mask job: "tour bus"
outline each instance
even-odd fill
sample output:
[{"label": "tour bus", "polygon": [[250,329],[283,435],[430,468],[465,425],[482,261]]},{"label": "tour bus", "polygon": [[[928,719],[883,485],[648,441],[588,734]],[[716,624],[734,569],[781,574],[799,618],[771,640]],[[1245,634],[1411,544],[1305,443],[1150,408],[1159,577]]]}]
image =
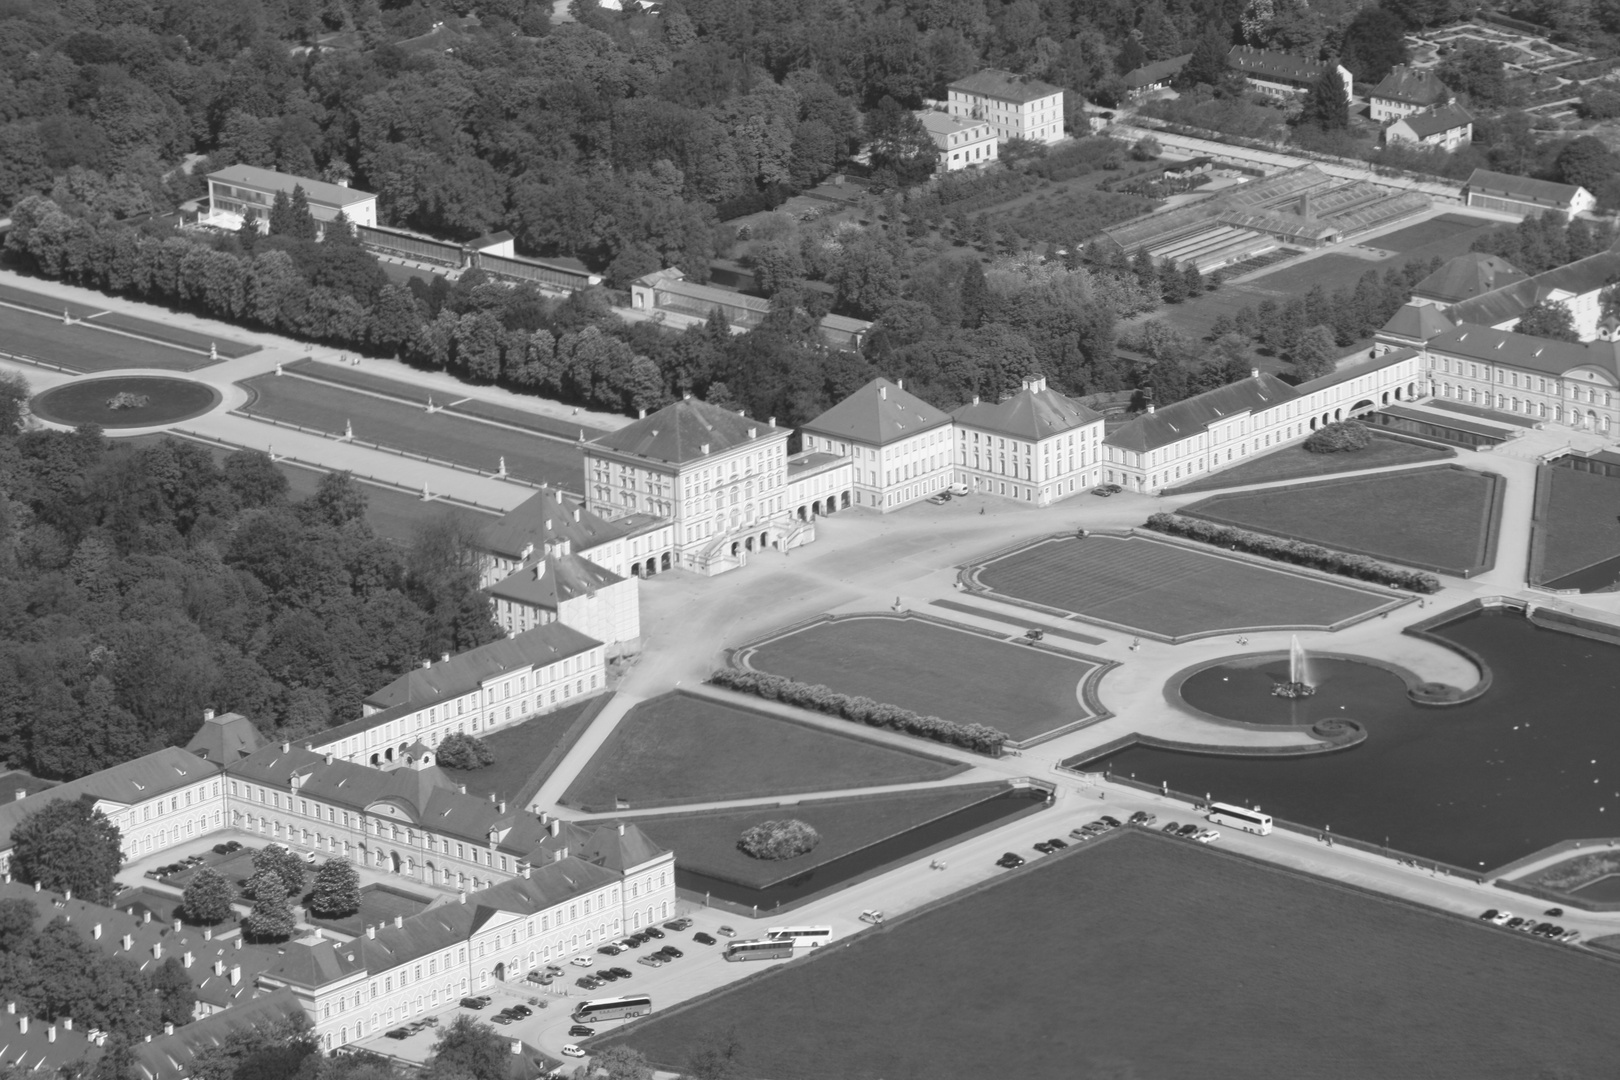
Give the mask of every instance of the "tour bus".
[{"label": "tour bus", "polygon": [[726,961],[735,962],[754,960],[763,960],[792,957],[794,947],[793,942],[787,939],[738,940],[728,944],[723,956]]},{"label": "tour bus", "polygon": [[831,940],[833,929],[829,926],[770,927],[766,932],[766,938],[791,941],[796,948],[810,948],[817,947]]},{"label": "tour bus", "polygon": [[574,1023],[586,1024],[601,1021],[631,1018],[651,1013],[652,1006],[649,996],[625,996],[584,1001],[578,1005],[572,1015]]},{"label": "tour bus", "polygon": [[1216,802],[1208,807],[1207,816],[1210,821],[1230,826],[1245,831],[1266,835],[1272,833],[1273,821],[1270,816],[1247,808]]}]

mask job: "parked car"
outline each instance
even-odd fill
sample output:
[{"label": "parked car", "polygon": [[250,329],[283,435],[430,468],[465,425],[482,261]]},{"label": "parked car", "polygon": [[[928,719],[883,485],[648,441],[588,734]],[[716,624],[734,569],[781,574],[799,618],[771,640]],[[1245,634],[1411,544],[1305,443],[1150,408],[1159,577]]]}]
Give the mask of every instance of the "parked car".
[{"label": "parked car", "polygon": [[1482,921],[1486,921],[1494,923],[1499,914],[1498,909],[1492,908],[1482,913],[1479,917]]},{"label": "parked car", "polygon": [[517,1018],[507,1013],[500,1013],[495,1015],[491,1018],[492,1022],[499,1025],[505,1025],[513,1023]]},{"label": "parked car", "polygon": [[482,1009],[488,1005],[492,999],[487,996],[477,996],[475,997],[465,997],[460,1000],[461,1007],[474,1010]]},{"label": "parked car", "polygon": [[1098,485],[1092,489],[1093,494],[1102,497],[1107,497],[1120,492],[1124,489],[1118,484],[1107,483],[1109,484]]},{"label": "parked car", "polygon": [[716,938],[705,932],[699,931],[693,935],[693,940],[700,944],[708,945],[712,945],[716,944]]},{"label": "parked car", "polygon": [[1181,827],[1178,831],[1177,835],[1183,837],[1190,837],[1194,836],[1201,831],[1201,827],[1196,824],[1188,824]]},{"label": "parked car", "polygon": [[594,990],[603,984],[596,979],[589,976],[581,976],[576,981],[576,985],[584,989],[590,990]]},{"label": "parked car", "polygon": [[673,945],[665,945],[659,952],[664,955],[673,958],[680,958],[685,955],[680,949]]},{"label": "parked car", "polygon": [[665,958],[657,953],[640,956],[636,962],[643,965],[651,967],[659,967],[667,962]]},{"label": "parked car", "polygon": [[718,927],[716,933],[722,936],[729,937],[735,937],[737,933],[735,929],[729,926],[723,925]]},{"label": "parked car", "polygon": [[1162,832],[1166,834],[1176,834],[1179,830],[1181,826],[1178,822],[1172,821],[1162,827]]},{"label": "parked car", "polygon": [[586,1052],[578,1046],[574,1044],[566,1044],[561,1048],[561,1052],[564,1056],[578,1058],[583,1058],[587,1056]]},{"label": "parked car", "polygon": [[630,970],[622,967],[615,967],[610,970],[620,979],[631,977],[632,973]]},{"label": "parked car", "polygon": [[647,936],[652,938],[661,939],[665,937],[664,933],[656,927],[648,926],[644,932]]},{"label": "parked car", "polygon": [[543,985],[548,985],[552,982],[552,978],[549,974],[538,969],[529,972],[526,977],[528,981]]},{"label": "parked car", "polygon": [[393,1039],[400,1040],[408,1038],[411,1033],[406,1028],[396,1028],[385,1033],[386,1037]]},{"label": "parked car", "polygon": [[1220,840],[1221,834],[1218,830],[1206,829],[1195,835],[1194,839],[1198,842],[1207,844]]},{"label": "parked car", "polygon": [[611,943],[598,948],[599,953],[611,956],[615,956],[626,950],[621,946],[616,943]]},{"label": "parked car", "polygon": [[576,1024],[569,1028],[568,1035],[571,1037],[590,1037],[594,1035],[594,1028]]},{"label": "parked car", "polygon": [[1051,838],[1046,841],[1049,848],[1056,849],[1065,849],[1068,845],[1065,841],[1059,838]]},{"label": "parked car", "polygon": [[591,956],[577,956],[571,959],[570,963],[575,966],[588,968],[593,966],[594,961]]},{"label": "parked car", "polygon": [[1131,815],[1129,821],[1131,824],[1145,827],[1153,825],[1156,821],[1156,815],[1145,811],[1139,811]]},{"label": "parked car", "polygon": [[519,1003],[509,1007],[506,1011],[520,1018],[525,1018],[532,1015],[533,1010],[526,1005]]},{"label": "parked car", "polygon": [[619,978],[613,969],[603,969],[595,973],[595,977],[601,980],[613,981]]},{"label": "parked car", "polygon": [[883,922],[884,916],[881,910],[873,909],[869,909],[862,912],[859,917],[860,921],[875,925]]},{"label": "parked car", "polygon": [[561,976],[566,974],[566,969],[558,964],[547,964],[545,969],[546,973],[554,977]]},{"label": "parked car", "polygon": [[1581,935],[1579,930],[1571,929],[1564,932],[1558,939],[1561,943],[1573,943],[1579,939]]},{"label": "parked car", "polygon": [[1564,914],[1564,910],[1560,907],[1554,907],[1547,909],[1544,913],[1544,915],[1550,917],[1562,917]]},{"label": "parked car", "polygon": [[1042,854],[1050,854],[1054,849],[1047,842],[1036,842],[1033,846],[1036,851]]},{"label": "parked car", "polygon": [[944,489],[954,496],[965,496],[969,494],[969,489],[967,485],[962,483],[954,483]]},{"label": "parked car", "polygon": [[1497,912],[1490,921],[1497,926],[1502,926],[1508,923],[1514,917],[1512,911],[1503,910]]},{"label": "parked car", "polygon": [[931,504],[938,505],[945,505],[950,499],[949,493],[942,493],[928,497],[925,501]]},{"label": "parked car", "polygon": [[1519,917],[1512,917],[1505,924],[1507,928],[1517,930],[1524,924],[1525,920]]},{"label": "parked car", "polygon": [[1020,856],[1015,853],[1009,852],[1004,854],[1001,858],[997,860],[996,864],[1008,869],[1020,867],[1025,864],[1025,860]]},{"label": "parked car", "polygon": [[1108,815],[1104,815],[1099,820],[1104,824],[1110,828],[1117,828],[1121,826],[1120,820]]},{"label": "parked car", "polygon": [[681,917],[663,924],[664,929],[678,932],[686,930],[693,924],[691,918]]}]

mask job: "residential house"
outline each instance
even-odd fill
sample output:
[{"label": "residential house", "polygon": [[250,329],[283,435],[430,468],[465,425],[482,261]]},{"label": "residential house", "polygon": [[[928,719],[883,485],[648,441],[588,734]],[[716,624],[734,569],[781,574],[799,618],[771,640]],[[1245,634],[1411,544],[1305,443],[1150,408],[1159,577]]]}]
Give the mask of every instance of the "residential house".
[{"label": "residential house", "polygon": [[981,166],[998,160],[998,141],[995,130],[987,121],[961,118],[940,111],[926,110],[916,114],[939,151],[939,171],[946,172]]},{"label": "residential house", "polygon": [[1140,100],[1154,93],[1168,88],[1190,60],[1192,55],[1188,53],[1176,57],[1152,62],[1127,72],[1123,78],[1126,96],[1129,100]]},{"label": "residential house", "polygon": [[1444,104],[1455,96],[1433,71],[1413,68],[1406,65],[1397,65],[1369,92],[1370,117],[1373,121],[1382,124]]},{"label": "residential house", "polygon": [[377,196],[339,184],[290,175],[269,169],[239,164],[208,174],[208,210],[198,219],[198,224],[234,231],[239,230],[250,212],[259,223],[260,231],[268,231],[270,211],[278,194],[292,195],[296,188],[303,188],[311,216],[322,227],[342,213],[351,225],[377,226]]},{"label": "residential house", "polygon": [[1018,138],[1050,144],[1063,139],[1064,107],[1064,90],[1041,81],[996,69],[985,69],[949,84],[947,100],[950,115],[964,121],[981,121],[990,124],[999,140]]},{"label": "residential house", "polygon": [[1351,101],[1353,80],[1351,73],[1341,65],[1302,57],[1291,54],[1238,45],[1232,47],[1227,58],[1228,66],[1241,73],[1251,87],[1273,97],[1288,98],[1307,93],[1330,71],[1336,72],[1342,83],[1346,102]]},{"label": "residential house", "polygon": [[1473,134],[1471,113],[1453,101],[1448,101],[1439,105],[1407,114],[1395,120],[1384,129],[1384,137],[1387,144],[1403,143],[1436,149],[1449,153],[1471,143]]}]

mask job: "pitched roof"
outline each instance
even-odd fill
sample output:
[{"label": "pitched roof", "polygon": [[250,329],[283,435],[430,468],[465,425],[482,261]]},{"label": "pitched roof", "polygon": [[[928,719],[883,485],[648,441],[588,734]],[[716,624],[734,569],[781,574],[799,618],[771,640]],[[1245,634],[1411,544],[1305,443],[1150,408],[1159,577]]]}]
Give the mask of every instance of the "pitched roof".
[{"label": "pitched roof", "polygon": [[581,596],[592,595],[598,590],[626,580],[583,557],[571,554],[548,555],[524,565],[521,569],[488,587],[487,592],[493,597],[556,611],[562,602]]},{"label": "pitched roof", "polygon": [[1460,105],[1453,103],[1439,105],[1410,114],[1396,121],[1410,130],[1419,140],[1460,128],[1472,123],[1472,115]]},{"label": "pitched roof", "polygon": [[206,714],[202,725],[184,749],[219,766],[229,765],[265,746],[264,738],[247,718],[234,712],[215,716],[211,712]]},{"label": "pitched roof", "polygon": [[494,641],[430,665],[412,670],[367,697],[364,704],[380,710],[410,703],[418,708],[471,692],[491,678],[508,671],[548,665],[558,660],[588,651],[602,643],[561,623],[551,623],[501,640]]},{"label": "pitched roof", "polygon": [[1370,92],[1369,97],[1390,100],[1420,106],[1427,106],[1444,101],[1451,96],[1451,90],[1431,71],[1414,69],[1404,65],[1396,65]]},{"label": "pitched roof", "polygon": [[1381,370],[1395,363],[1409,359],[1419,353],[1414,348],[1398,348],[1371,358],[1364,356],[1357,361],[1339,366],[1332,372],[1300,384],[1293,389],[1299,397],[1305,397],[1314,392],[1332,387],[1369,373]]},{"label": "pitched roof", "polygon": [[1178,74],[1191,59],[1192,54],[1188,53],[1183,55],[1149,63],[1132,70],[1124,75],[1124,84],[1127,89],[1138,89],[1160,83]]},{"label": "pitched roof", "polygon": [[177,1028],[173,1035],[155,1037],[149,1042],[134,1043],[131,1048],[136,1070],[147,1080],[170,1080],[190,1074],[192,1064],[201,1053],[221,1045],[237,1033],[258,1030],[304,1015],[304,1009],[290,991],[280,991],[254,1001],[233,1007]]},{"label": "pitched roof", "polygon": [[979,430],[1033,440],[1043,439],[1102,420],[1102,415],[1079,402],[1046,387],[1044,378],[1028,378],[1020,392],[998,403],[977,402],[960,407],[951,414],[956,421]]},{"label": "pitched roof", "polygon": [[590,549],[656,524],[660,520],[647,514],[633,514],[610,521],[587,509],[559,490],[543,489],[483,529],[481,544],[489,553],[514,559],[522,558],[525,547],[532,544],[535,550],[542,550],[547,543],[566,539],[575,553],[586,555]]},{"label": "pitched roof", "polygon": [[951,416],[927,403],[886,378],[879,377],[871,381],[803,426],[804,431],[868,445],[882,446],[951,423]]},{"label": "pitched roof", "polygon": [[1414,341],[1425,341],[1454,327],[1453,322],[1437,308],[1429,304],[1408,303],[1397,311],[1379,332],[1383,335]]},{"label": "pitched roof", "polygon": [[1469,191],[1501,196],[1542,205],[1568,208],[1582,188],[1578,186],[1557,183],[1482,169],[1474,169],[1466,185]]},{"label": "pitched roof", "polygon": [[1526,275],[1500,256],[1479,252],[1467,252],[1450,260],[1416,284],[1412,294],[1449,303],[1456,303],[1524,279]]},{"label": "pitched roof", "polygon": [[1256,413],[1298,397],[1296,390],[1268,372],[1257,375],[1145,413],[1105,437],[1106,444],[1130,451],[1145,452],[1174,443],[1204,430],[1217,421],[1241,412]]},{"label": "pitched roof", "polygon": [[653,414],[594,440],[589,445],[668,463],[679,464],[700,460],[707,455],[713,455],[753,442],[779,437],[786,441],[791,431],[784,427],[776,427],[733,411],[692,398],[684,398],[667,406]]},{"label": "pitched roof", "polygon": [[1457,304],[1447,312],[1455,323],[1469,322],[1484,325],[1495,325],[1519,318],[1532,306],[1559,293],[1578,296],[1596,291],[1620,280],[1620,250],[1610,249],[1527,278],[1521,278],[1501,284],[1493,290]]},{"label": "pitched roof", "polygon": [[1569,343],[1473,324],[1464,324],[1427,342],[1427,351],[1556,375],[1561,375],[1574,368],[1586,366],[1595,367],[1620,381],[1620,343],[1611,342]]},{"label": "pitched roof", "polygon": [[920,111],[916,114],[923,127],[937,140],[942,137],[974,130],[982,130],[986,135],[990,134],[990,126],[987,121],[961,118],[933,109]]},{"label": "pitched roof", "polygon": [[168,747],[134,760],[116,765],[102,771],[46,789],[23,799],[0,802],[0,852],[9,849],[11,832],[20,821],[57,799],[77,799],[86,795],[115,804],[130,805],[154,798],[160,794],[194,783],[217,772],[216,766],[179,747]]},{"label": "pitched roof", "polygon": [[1042,98],[1062,93],[1060,88],[1030,77],[1018,75],[998,69],[984,69],[975,74],[970,75],[949,84],[947,89],[1021,104]]},{"label": "pitched roof", "polygon": [[295,187],[302,187],[308,201],[341,208],[375,199],[374,194],[339,185],[253,166],[237,164],[210,174],[207,179],[231,183],[238,183],[261,190],[284,191],[290,196]]},{"label": "pitched roof", "polygon": [[1315,82],[1327,71],[1332,70],[1336,65],[1291,54],[1234,45],[1228,54],[1227,65],[1248,74],[1294,82]]}]

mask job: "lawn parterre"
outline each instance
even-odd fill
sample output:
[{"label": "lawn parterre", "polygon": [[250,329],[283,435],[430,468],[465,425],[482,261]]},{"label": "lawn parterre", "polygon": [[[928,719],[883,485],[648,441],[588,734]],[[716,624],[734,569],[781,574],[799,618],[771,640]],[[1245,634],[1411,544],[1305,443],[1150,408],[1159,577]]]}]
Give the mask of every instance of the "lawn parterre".
[{"label": "lawn parterre", "polygon": [[361,887],[361,907],[355,914],[342,919],[323,919],[314,917],[304,910],[305,918],[309,923],[355,937],[362,936],[366,927],[392,923],[397,915],[410,918],[428,907],[430,902],[428,898],[379,884],[374,884]]},{"label": "lawn parterre", "polygon": [[831,731],[695,694],[674,692],[640,703],[630,710],[561,798],[566,805],[610,811],[621,798],[635,808],[936,780],[962,771],[966,766],[944,759],[874,743],[850,733]]},{"label": "lawn parterre", "polygon": [[906,919],[859,933],[845,948],[825,949],[639,1023],[599,1044],[633,1046],[664,1068],[685,1068],[690,1052],[716,1030],[738,1033],[740,1074],[787,1080],[870,1080],[899,1076],[1015,1077],[1048,1080],[1096,1076],[1204,1080],[1212,1076],[1297,1080],[1422,1076],[1427,1080],[1518,1080],[1535,1076],[1605,1077],[1613,1070],[1612,1000],[1620,990],[1620,966],[1463,919],[1409,906],[1183,842],[1129,832],[1051,857]]},{"label": "lawn parterre", "polygon": [[464,785],[469,793],[493,798],[519,808],[524,806],[611,698],[611,694],[601,694],[546,712],[482,737],[480,741],[495,753],[495,763],[473,770],[442,768],[449,779]]},{"label": "lawn parterre", "polygon": [[85,326],[108,328],[206,353],[212,348],[221,358],[236,358],[259,351],[260,346],[220,337],[213,337],[181,328],[168,323],[145,319],[95,306],[59,299],[4,283],[0,283],[0,303],[36,311],[55,319],[65,311],[74,319],[87,320]]},{"label": "lawn parterre", "polygon": [[356,440],[493,474],[503,457],[510,476],[577,491],[581,483],[581,458],[577,446],[560,438],[532,435],[444,412],[427,413],[424,408],[301,378],[269,375],[246,380],[241,384],[255,395],[242,411],[250,416],[263,417],[334,435],[342,435],[350,423]]},{"label": "lawn parterre", "polygon": [[740,649],[735,661],[742,666],[853,695],[961,724],[983,724],[1007,733],[1014,741],[1025,742],[1095,717],[1102,710],[1086,705],[1082,687],[1104,668],[1104,661],[1008,641],[1001,637],[918,616],[864,615],[832,617]]},{"label": "lawn parterre", "polygon": [[1500,477],[1449,465],[1361,477],[1350,477],[1214,496],[1180,509],[1182,515],[1315,544],[1440,573],[1466,576],[1493,566],[1496,532],[1501,506]]},{"label": "lawn parterre", "polygon": [[[72,426],[96,425],[106,429],[160,427],[206,413],[222,400],[219,391],[205,383],[165,376],[112,376],[103,378],[81,379],[52,388],[35,396],[30,405],[34,414],[44,420]],[[111,408],[109,401],[120,395],[131,396],[146,403],[137,407]]]},{"label": "lawn parterre", "polygon": [[1068,536],[1044,540],[968,569],[969,582],[992,594],[1016,602],[1067,611],[1088,620],[1174,641],[1198,636],[1275,626],[1330,630],[1385,609],[1393,602],[1386,593],[1348,582],[1341,583],[1148,536],[1092,534],[1084,538]]},{"label": "lawn parterre", "polygon": [[188,371],[215,363],[206,352],[188,351],[78,323],[70,325],[50,317],[0,306],[0,352],[24,357],[84,373],[143,368]]},{"label": "lawn parterre", "polygon": [[1620,576],[1620,566],[1601,565],[1620,558],[1620,478],[1554,466],[1538,468],[1529,580],[1532,584],[1558,588],[1577,588],[1588,591],[1607,587]]},{"label": "lawn parterre", "polygon": [[1360,451],[1328,454],[1311,453],[1298,445],[1286,447],[1166,491],[1167,496],[1217,490],[1256,484],[1307,478],[1351,471],[1437,461],[1456,457],[1456,452],[1450,449],[1374,434],[1370,445]]},{"label": "lawn parterre", "polygon": [[[986,800],[1006,790],[1004,784],[980,783],[943,785],[925,790],[800,802],[787,809],[772,806],[635,818],[637,824],[656,844],[678,852],[677,881],[683,871],[716,877],[758,888],[802,874],[811,869]],[[785,817],[801,820],[815,829],[821,839],[812,852],[792,859],[767,861],[751,858],[737,846],[746,828]]]}]

